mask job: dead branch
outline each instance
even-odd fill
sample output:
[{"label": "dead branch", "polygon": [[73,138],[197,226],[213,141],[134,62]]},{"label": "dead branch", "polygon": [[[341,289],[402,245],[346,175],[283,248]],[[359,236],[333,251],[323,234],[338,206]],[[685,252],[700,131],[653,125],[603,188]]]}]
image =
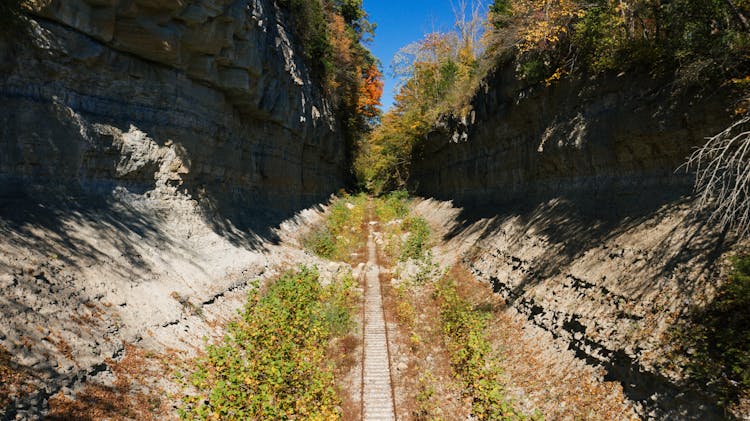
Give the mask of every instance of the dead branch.
[{"label": "dead branch", "polygon": [[736,122],[720,133],[708,139],[707,143],[692,154],[685,164],[688,170],[695,170],[696,174],[695,187],[698,209],[712,211],[708,222],[717,223],[721,229],[729,229],[735,231],[741,238],[750,233],[750,114]]}]

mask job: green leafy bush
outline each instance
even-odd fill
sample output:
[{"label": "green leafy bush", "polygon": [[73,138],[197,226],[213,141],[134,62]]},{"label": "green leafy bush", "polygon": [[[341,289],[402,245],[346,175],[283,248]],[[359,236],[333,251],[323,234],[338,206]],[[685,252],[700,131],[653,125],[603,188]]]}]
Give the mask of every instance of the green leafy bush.
[{"label": "green leafy bush", "polygon": [[354,305],[353,278],[349,274],[322,288],[316,269],[302,267],[296,272],[286,272],[262,294],[256,288],[250,295],[240,319],[230,324],[222,342],[208,347],[206,354],[195,362],[193,372],[185,379],[197,390],[197,394],[183,398],[183,406],[179,410],[180,418],[188,420],[227,419],[332,419],[340,417],[339,400],[335,392],[333,369],[327,361],[326,354],[331,338],[345,335],[352,327],[351,313]]},{"label": "green leafy bush", "polygon": [[424,218],[411,216],[403,220],[401,227],[402,230],[409,233],[401,249],[401,254],[400,259],[405,260],[412,259],[419,260],[424,258],[430,233],[429,226]]},{"label": "green leafy bush", "polygon": [[499,358],[493,351],[485,330],[491,313],[473,307],[470,302],[461,297],[453,280],[444,276],[435,286],[435,297],[440,309],[442,331],[446,339],[452,366],[464,384],[466,395],[472,397],[472,415],[480,420],[517,420],[528,419],[524,415],[515,410],[511,402],[505,395],[501,381],[502,370],[498,363]]},{"label": "green leafy bush", "polygon": [[312,232],[305,240],[305,247],[312,251],[314,254],[327,259],[333,259],[336,254],[338,249],[336,239],[326,226],[323,228]]},{"label": "green leafy bush", "polygon": [[750,392],[750,310],[750,255],[734,259],[730,279],[723,285],[714,301],[704,308],[695,310],[691,316],[688,324],[677,329],[673,337],[679,345],[678,350],[679,357],[684,358],[684,366],[690,380],[701,385],[708,385],[719,397],[722,404],[729,404],[737,400],[740,394]]},{"label": "green leafy bush", "polygon": [[377,205],[375,209],[378,219],[385,222],[403,218],[409,213],[408,202],[409,193],[405,190],[394,190],[379,198],[376,203]]},{"label": "green leafy bush", "polygon": [[336,259],[341,260],[345,259],[354,251],[364,246],[365,238],[361,234],[362,226],[364,222],[367,203],[367,197],[363,195],[352,196],[346,195],[333,201],[330,206],[324,225],[307,236],[303,241],[306,248],[321,257],[332,260]]}]

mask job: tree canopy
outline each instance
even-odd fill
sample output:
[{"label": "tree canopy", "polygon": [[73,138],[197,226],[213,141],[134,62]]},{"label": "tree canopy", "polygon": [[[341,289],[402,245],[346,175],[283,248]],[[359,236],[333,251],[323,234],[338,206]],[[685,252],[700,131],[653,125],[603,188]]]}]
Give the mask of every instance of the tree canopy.
[{"label": "tree canopy", "polygon": [[[361,186],[376,193],[404,187],[408,178],[412,150],[417,143],[425,140],[428,133],[442,115],[467,113],[471,97],[488,71],[501,63],[514,65],[519,80],[532,84],[552,84],[566,77],[590,76],[605,72],[639,72],[672,79],[675,89],[694,86],[704,89],[729,84],[737,88],[739,97],[747,97],[750,90],[750,0],[494,0],[485,11],[481,2],[465,0],[454,4],[456,22],[453,31],[426,34],[423,39],[402,48],[393,60],[392,71],[400,81],[395,107],[383,117],[382,124],[359,145],[355,167]],[[738,104],[738,114],[748,109],[746,102]]]},{"label": "tree canopy", "polygon": [[281,0],[279,4],[288,11],[292,29],[301,44],[308,65],[314,76],[321,84],[343,124],[348,143],[347,150],[351,152],[358,141],[369,132],[380,116],[379,108],[383,84],[377,61],[366,46],[373,35],[375,25],[369,21],[361,0]]}]

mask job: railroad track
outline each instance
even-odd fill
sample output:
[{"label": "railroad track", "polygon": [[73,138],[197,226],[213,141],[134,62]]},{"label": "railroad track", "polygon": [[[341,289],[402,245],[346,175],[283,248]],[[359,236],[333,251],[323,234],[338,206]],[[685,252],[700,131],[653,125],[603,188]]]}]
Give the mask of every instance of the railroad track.
[{"label": "railroad track", "polygon": [[374,223],[369,223],[368,250],[368,260],[365,270],[364,334],[364,355],[362,367],[362,412],[364,420],[395,420],[395,402],[392,383],[390,365],[390,356],[388,344],[388,331],[385,321],[381,286],[379,277],[380,269],[378,265],[376,245],[374,240],[373,229]]}]

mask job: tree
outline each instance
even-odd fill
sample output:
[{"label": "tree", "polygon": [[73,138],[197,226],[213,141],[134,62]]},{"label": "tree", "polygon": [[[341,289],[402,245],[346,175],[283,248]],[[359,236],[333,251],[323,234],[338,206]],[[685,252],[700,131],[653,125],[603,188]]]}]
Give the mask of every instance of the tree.
[{"label": "tree", "polygon": [[511,24],[512,8],[511,0],[494,0],[490,7],[489,14],[489,20],[496,30],[497,29],[504,28]]},{"label": "tree", "polygon": [[403,188],[409,177],[409,170],[414,146],[425,139],[428,132],[440,115],[446,112],[452,104],[452,93],[473,76],[478,57],[482,49],[480,44],[483,28],[483,9],[479,1],[462,0],[452,4],[456,19],[454,31],[428,33],[419,41],[403,47],[395,56],[391,68],[393,73],[400,81],[395,106],[382,119],[381,125],[372,132],[361,146],[355,164],[355,170],[362,186],[376,194],[393,189]]},{"label": "tree", "polygon": [[376,119],[380,114],[379,108],[381,104],[381,99],[384,85],[381,72],[374,63],[366,71],[366,75],[359,91],[357,113],[368,119]]},{"label": "tree", "polygon": [[481,53],[481,45],[480,41],[482,37],[484,28],[485,14],[484,7],[482,2],[476,1],[469,3],[465,0],[459,0],[459,3],[451,3],[455,20],[455,27],[457,34],[457,38],[459,42],[458,49],[459,58],[462,62],[473,65],[473,63]]}]

